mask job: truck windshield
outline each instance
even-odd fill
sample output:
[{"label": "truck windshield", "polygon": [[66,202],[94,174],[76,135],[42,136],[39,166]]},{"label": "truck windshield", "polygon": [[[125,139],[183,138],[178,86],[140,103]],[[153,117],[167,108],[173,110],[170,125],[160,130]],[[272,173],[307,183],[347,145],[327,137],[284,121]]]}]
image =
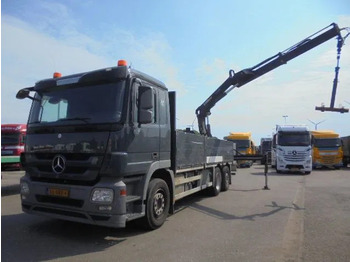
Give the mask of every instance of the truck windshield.
[{"label": "truck windshield", "polygon": [[250,145],[249,140],[237,140],[229,139],[229,141],[231,141],[235,143],[236,143],[236,148],[239,149],[245,148],[249,148]]},{"label": "truck windshield", "polygon": [[278,135],[278,145],[285,146],[309,146],[311,141],[310,136],[308,132],[280,132]]},{"label": "truck windshield", "polygon": [[19,144],[19,140],[20,134],[18,133],[9,134],[3,133],[1,136],[1,144],[4,145],[17,145]]},{"label": "truck windshield", "polygon": [[314,142],[314,146],[318,147],[319,148],[336,147],[340,147],[341,145],[341,140],[338,138],[330,138],[328,139],[315,139]]},{"label": "truck windshield", "polygon": [[63,88],[57,88],[57,87],[38,91],[36,95],[36,99],[33,103],[29,119],[29,123],[35,123],[67,125],[78,122],[87,123],[104,123],[119,122],[121,119],[125,89],[124,81],[120,81],[120,82],[108,84],[87,86],[82,86]]}]

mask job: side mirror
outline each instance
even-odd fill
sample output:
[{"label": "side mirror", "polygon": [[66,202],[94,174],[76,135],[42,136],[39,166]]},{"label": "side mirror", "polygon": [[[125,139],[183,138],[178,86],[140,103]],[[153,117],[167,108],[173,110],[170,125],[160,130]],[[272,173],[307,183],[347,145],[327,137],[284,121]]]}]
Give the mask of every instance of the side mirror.
[{"label": "side mirror", "polygon": [[154,97],[152,88],[149,86],[140,86],[139,89],[139,123],[141,124],[145,124],[152,123],[153,121]]},{"label": "side mirror", "polygon": [[17,94],[16,93],[16,98],[19,99],[23,99],[29,97],[30,90],[29,90],[25,88],[26,89],[23,89],[19,90]]},{"label": "side mirror", "polygon": [[17,94],[16,93],[16,98],[19,99],[29,98],[29,99],[37,101],[41,101],[37,99],[33,97],[32,97],[29,95],[31,90],[32,92],[33,90],[33,88],[25,88],[20,90],[19,90]]}]

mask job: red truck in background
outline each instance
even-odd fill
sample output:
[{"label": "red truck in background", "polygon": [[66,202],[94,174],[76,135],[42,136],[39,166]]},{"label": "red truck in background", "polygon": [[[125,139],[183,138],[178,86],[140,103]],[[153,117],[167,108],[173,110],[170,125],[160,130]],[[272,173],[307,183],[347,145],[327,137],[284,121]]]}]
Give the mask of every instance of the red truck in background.
[{"label": "red truck in background", "polygon": [[24,150],[25,140],[27,128],[27,124],[2,124],[1,127],[1,169],[14,168],[20,168],[20,155]]}]

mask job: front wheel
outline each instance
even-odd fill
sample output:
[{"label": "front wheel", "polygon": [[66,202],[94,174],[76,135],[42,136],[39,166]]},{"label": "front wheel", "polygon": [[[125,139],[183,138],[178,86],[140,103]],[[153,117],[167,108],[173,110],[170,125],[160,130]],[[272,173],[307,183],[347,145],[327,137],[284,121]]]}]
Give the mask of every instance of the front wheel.
[{"label": "front wheel", "polygon": [[150,183],[148,188],[148,192],[146,206],[146,214],[144,220],[144,226],[148,229],[154,230],[160,227],[165,221],[168,215],[170,206],[170,196],[169,189],[165,181],[161,179],[153,179]]}]

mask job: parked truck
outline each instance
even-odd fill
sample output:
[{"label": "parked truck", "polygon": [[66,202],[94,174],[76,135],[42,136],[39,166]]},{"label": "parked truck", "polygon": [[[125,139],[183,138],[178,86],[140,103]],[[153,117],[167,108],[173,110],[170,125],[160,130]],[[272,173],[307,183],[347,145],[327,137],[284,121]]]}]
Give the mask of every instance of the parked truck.
[{"label": "parked truck", "polygon": [[272,166],[276,167],[276,172],[279,173],[290,171],[294,172],[296,171],[303,172],[306,174],[310,174],[312,170],[311,138],[310,133],[306,126],[286,125],[284,126],[276,125],[276,133],[274,134],[275,140],[275,145],[274,151],[272,154]]},{"label": "parked truck", "polygon": [[233,163],[233,143],[212,137],[209,122],[210,109],[233,88],[242,86],[330,39],[336,36],[341,37],[340,30],[336,24],[331,24],[310,37],[254,66],[235,73],[231,70],[228,78],[196,110],[199,129],[199,134],[177,131],[175,125],[175,92],[169,92],[163,82],[127,66],[126,61],[120,60],[119,66],[66,76],[56,73],[53,78],[38,81],[35,85],[19,90],[16,97],[20,99],[28,98],[33,100],[28,120],[27,137],[25,152],[21,154],[21,162],[26,172],[20,182],[22,210],[27,213],[42,215],[68,220],[113,227],[125,227],[127,222],[136,219],[142,219],[148,228],[153,229],[161,227],[169,213],[174,213],[174,204],[177,200],[204,189],[214,196],[228,189],[231,179],[230,175]]},{"label": "parked truck", "polygon": [[271,164],[271,158],[272,142],[272,138],[261,138],[259,150],[260,155],[262,155],[261,164],[264,165],[267,160],[267,164]]},{"label": "parked truck", "polygon": [[341,140],[338,134],[331,130],[317,130],[311,131],[312,137],[312,164],[313,168],[329,167],[330,168],[340,168],[343,164],[343,151],[341,145]]},{"label": "parked truck", "polygon": [[24,147],[26,135],[26,130],[27,128],[25,124],[2,124],[1,127],[1,167],[3,170],[9,168],[13,168],[20,169],[20,154],[24,151]]},{"label": "parked truck", "polygon": [[[254,155],[256,154],[255,145],[252,139],[251,132],[230,132],[229,136],[224,137],[225,140],[233,142],[236,144],[236,150],[235,155],[247,156]],[[238,160],[236,164],[240,167],[249,167],[253,164],[253,160]]]},{"label": "parked truck", "polygon": [[341,137],[342,148],[343,154],[343,166],[346,167],[347,167],[350,162],[350,136],[345,136],[347,137]]},{"label": "parked truck", "polygon": [[174,203],[181,198],[205,189],[212,195],[218,195],[220,191],[226,191],[231,181],[231,167],[233,163],[233,143],[219,139],[176,130],[175,125],[175,92],[169,92],[163,83],[143,73],[128,67],[124,61],[118,61],[120,66],[63,77],[57,74],[53,78],[39,81],[33,87],[20,91],[19,96],[28,97],[29,90],[35,92],[28,122],[26,149],[21,161],[27,173],[20,181],[21,189],[22,208],[25,213],[44,215],[69,220],[113,227],[125,227],[126,222],[143,217],[145,226],[151,229],[161,227],[169,213],[174,213]]}]

